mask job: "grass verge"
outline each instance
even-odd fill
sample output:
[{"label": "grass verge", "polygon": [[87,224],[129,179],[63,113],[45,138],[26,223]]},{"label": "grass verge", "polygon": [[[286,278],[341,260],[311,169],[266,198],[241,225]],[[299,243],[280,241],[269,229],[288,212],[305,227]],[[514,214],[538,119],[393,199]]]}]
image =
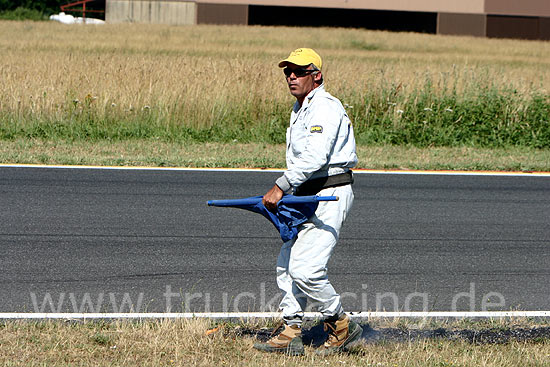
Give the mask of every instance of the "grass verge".
[{"label": "grass verge", "polygon": [[[435,367],[450,366],[546,366],[550,356],[550,341],[546,337],[524,341],[513,340],[501,344],[480,343],[442,338],[433,338],[412,340],[363,343],[353,348],[351,352],[327,357],[317,357],[312,347],[306,347],[306,357],[291,357],[262,353],[251,348],[257,338],[244,331],[261,331],[262,324],[249,325],[241,324],[226,325],[221,332],[206,336],[205,331],[212,325],[206,320],[160,320],[136,322],[124,321],[75,323],[58,321],[38,322],[11,321],[0,324],[0,363],[4,366],[33,366],[37,365],[60,366],[72,365],[87,366],[252,366],[298,366],[311,365],[374,366],[431,366]],[[477,325],[469,320],[467,327],[473,330],[504,330],[518,325],[505,323]],[[400,320],[388,326],[405,330],[419,327]],[[466,326],[456,324],[444,325],[449,330]],[[443,325],[423,325],[429,330]],[[535,328],[539,326],[529,322],[526,327]],[[385,325],[379,324],[374,327],[381,329]]]},{"label": "grass verge", "polygon": [[[123,166],[196,167],[284,168],[286,164],[285,160],[284,145],[260,143],[173,143],[151,140],[103,141],[94,142],[82,141],[57,141],[33,139],[19,139],[12,141],[5,141],[0,144],[0,163]],[[521,147],[490,149],[467,147],[455,148],[451,147],[425,148],[385,145],[387,146],[358,146],[359,168],[378,169],[471,170],[532,171],[550,171],[550,150]]]}]

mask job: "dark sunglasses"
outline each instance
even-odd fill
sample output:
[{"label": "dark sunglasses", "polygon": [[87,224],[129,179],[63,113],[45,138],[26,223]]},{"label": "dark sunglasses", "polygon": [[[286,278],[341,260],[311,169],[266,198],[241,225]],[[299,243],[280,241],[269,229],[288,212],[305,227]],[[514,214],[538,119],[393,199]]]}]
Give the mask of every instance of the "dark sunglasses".
[{"label": "dark sunglasses", "polygon": [[316,71],[318,70],[312,70],[300,68],[295,69],[291,69],[287,67],[288,68],[284,68],[283,71],[286,77],[290,77],[290,76],[293,72],[295,76],[299,78],[299,77],[303,77]]}]

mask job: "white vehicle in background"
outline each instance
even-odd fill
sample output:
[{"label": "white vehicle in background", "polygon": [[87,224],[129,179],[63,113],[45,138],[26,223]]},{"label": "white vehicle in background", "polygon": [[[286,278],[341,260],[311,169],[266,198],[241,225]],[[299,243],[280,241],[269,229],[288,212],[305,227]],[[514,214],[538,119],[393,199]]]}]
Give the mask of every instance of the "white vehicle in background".
[{"label": "white vehicle in background", "polygon": [[[50,20],[57,21],[64,24],[103,24],[106,22],[102,19],[92,18],[86,17],[86,12],[104,13],[104,10],[90,9],[86,10],[86,4],[95,0],[80,0],[75,2],[67,4],[61,6],[61,12],[58,14],[54,14],[50,16]],[[75,17],[72,15],[64,13],[67,11],[74,11],[82,13],[82,17]],[[73,7],[81,5],[83,7],[79,9],[73,8]]]},{"label": "white vehicle in background", "polygon": [[75,16],[68,14],[63,13],[65,12],[61,12],[58,14],[54,14],[50,16],[50,20],[57,21],[64,24],[103,24],[106,22],[103,20],[94,18],[74,17]]}]

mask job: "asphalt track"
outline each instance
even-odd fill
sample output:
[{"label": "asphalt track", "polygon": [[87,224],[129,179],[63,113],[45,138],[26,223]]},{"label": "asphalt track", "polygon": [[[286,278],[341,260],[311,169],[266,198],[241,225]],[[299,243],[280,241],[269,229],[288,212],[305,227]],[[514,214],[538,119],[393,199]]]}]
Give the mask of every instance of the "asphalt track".
[{"label": "asphalt track", "polygon": [[[207,207],[206,200],[236,198],[264,194],[280,172],[245,172],[16,168],[0,167],[0,312],[199,312],[276,311],[279,295],[275,281],[275,261],[281,244],[276,231],[262,216],[238,209]],[[349,311],[423,311],[550,310],[550,177],[496,176],[356,174],[354,207],[329,265],[329,277],[337,290],[342,292],[344,306]]]}]

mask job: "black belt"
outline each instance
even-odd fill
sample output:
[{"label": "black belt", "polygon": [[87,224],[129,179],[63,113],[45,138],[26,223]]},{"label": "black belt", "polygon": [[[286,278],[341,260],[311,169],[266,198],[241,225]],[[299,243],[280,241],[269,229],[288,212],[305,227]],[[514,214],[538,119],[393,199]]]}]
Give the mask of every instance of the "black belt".
[{"label": "black belt", "polygon": [[354,183],[352,171],[351,170],[344,173],[335,175],[311,179],[305,182],[295,189],[295,196],[304,196],[315,195],[323,189],[331,187],[336,187],[350,184]]}]

